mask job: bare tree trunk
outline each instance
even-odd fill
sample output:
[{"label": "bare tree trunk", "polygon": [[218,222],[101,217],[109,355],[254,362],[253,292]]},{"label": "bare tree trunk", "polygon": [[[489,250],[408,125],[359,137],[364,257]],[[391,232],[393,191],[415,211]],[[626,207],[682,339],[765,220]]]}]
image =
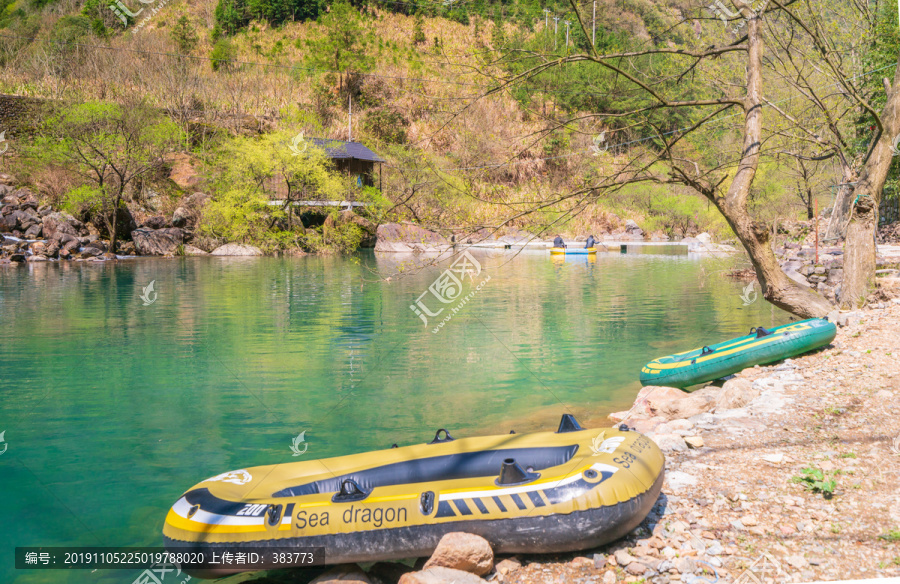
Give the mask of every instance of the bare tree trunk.
[{"label": "bare tree trunk", "polygon": [[874,236],[874,230],[877,223],[877,208],[871,196],[862,197],[854,206],[853,216],[847,230],[844,259],[844,278],[841,288],[840,299],[842,308],[854,308],[862,305],[871,289],[875,287],[875,272],[876,252]]},{"label": "bare tree trunk", "polygon": [[831,215],[824,237],[824,241],[831,241],[843,238],[846,234],[847,221],[854,195],[854,191],[852,183],[854,177],[852,169],[842,164],[842,180],[835,197]]},{"label": "bare tree trunk", "polygon": [[747,95],[743,104],[745,115],[742,157],[736,174],[724,199],[715,196],[713,200],[747,251],[755,270],[765,298],[780,308],[804,317],[821,317],[832,310],[831,304],[823,297],[790,279],[781,268],[769,243],[770,231],[764,223],[753,221],[747,210],[747,200],[759,162],[759,154],[762,130],[762,46],[759,17],[754,15],[748,19],[748,52]]},{"label": "bare tree trunk", "polygon": [[882,116],[883,131],[878,141],[874,146],[853,191],[854,198],[844,246],[844,268],[840,299],[841,308],[852,308],[861,306],[875,285],[875,234],[878,211],[882,196],[883,187],[892,162],[894,137],[900,132],[900,60],[893,81]]},{"label": "bare tree trunk", "polygon": [[111,221],[110,246],[110,253],[116,254],[117,238],[118,212],[121,199],[121,193],[116,198],[114,202]]}]

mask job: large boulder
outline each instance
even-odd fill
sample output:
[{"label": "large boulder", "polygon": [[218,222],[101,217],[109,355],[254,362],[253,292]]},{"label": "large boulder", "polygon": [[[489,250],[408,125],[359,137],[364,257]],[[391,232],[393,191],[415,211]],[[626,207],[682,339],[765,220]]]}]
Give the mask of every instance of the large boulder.
[{"label": "large boulder", "polygon": [[[33,210],[24,210],[17,209],[9,211],[3,218],[2,221],[5,224],[8,231],[18,230],[24,232],[36,225],[41,223],[41,219]],[[0,227],[0,231],[4,230]]]},{"label": "large boulder", "polygon": [[206,193],[196,192],[182,200],[181,205],[174,210],[172,220],[172,225],[179,227],[187,227],[191,228],[195,227],[201,213],[203,207],[209,197]]},{"label": "large boulder", "polygon": [[[118,240],[130,239],[132,231],[138,228],[137,222],[132,214],[127,207],[122,206],[117,209],[116,230]],[[98,214],[90,218],[92,225],[96,228],[96,232],[109,239],[110,235],[106,220]]]},{"label": "large boulder", "polygon": [[488,541],[477,535],[459,532],[451,532],[442,537],[431,557],[423,568],[426,570],[431,567],[443,567],[461,570],[479,575],[489,574],[493,566],[493,551]]},{"label": "large boulder", "polygon": [[719,387],[709,386],[692,392],[683,398],[662,403],[654,413],[669,420],[684,418],[688,418],[712,410],[715,406]]},{"label": "large boulder", "polygon": [[742,408],[748,404],[760,394],[759,390],[754,388],[752,382],[747,379],[740,377],[736,377],[725,382],[722,388],[717,393],[715,400],[715,411],[722,411],[731,409]]},{"label": "large boulder", "polygon": [[[167,227],[167,222],[166,218],[160,215],[151,216],[146,219],[141,226],[141,227],[154,230],[158,229],[162,229]],[[182,226],[176,225],[174,227],[180,227]]]},{"label": "large boulder", "polygon": [[398,584],[484,584],[485,581],[473,574],[464,571],[443,567],[436,566],[422,571],[404,574],[400,579]]},{"label": "large boulder", "polygon": [[78,250],[82,245],[80,240],[74,235],[62,231],[58,231],[48,240],[44,254],[48,257],[57,257],[66,258],[73,252]]},{"label": "large boulder", "polygon": [[260,256],[264,255],[261,249],[254,246],[235,243],[229,243],[215,249],[211,253],[211,255],[220,256]]},{"label": "large boulder", "polygon": [[631,421],[641,419],[650,419],[656,416],[662,404],[675,400],[686,398],[689,394],[679,389],[663,386],[645,386],[640,391],[637,396],[631,409],[623,412],[617,412],[609,415],[609,419],[615,422],[620,422],[627,419]]},{"label": "large boulder", "polygon": [[42,234],[42,223],[35,223],[28,227],[25,232],[25,239],[40,239]]},{"label": "large boulder", "polygon": [[625,232],[630,238],[639,239],[644,239],[644,232],[638,225],[635,221],[630,219],[626,221],[625,228]]},{"label": "large boulder", "polygon": [[178,228],[157,229],[157,230],[141,228],[142,229],[135,229],[132,233],[132,238],[134,242],[136,252],[140,255],[174,255],[180,245],[184,244],[184,234],[182,230]]},{"label": "large boulder", "polygon": [[439,234],[414,225],[392,223],[379,225],[376,232],[375,252],[409,253],[430,252],[441,252],[449,250],[451,246],[447,239]]},{"label": "large boulder", "polygon": [[179,227],[186,227],[191,219],[192,215],[191,211],[184,207],[180,206],[175,209],[172,218],[172,225]]},{"label": "large boulder", "polygon": [[58,233],[65,233],[73,236],[77,236],[81,233],[79,227],[83,228],[83,224],[68,213],[60,212],[53,212],[42,217],[43,235],[46,239],[52,239]]}]

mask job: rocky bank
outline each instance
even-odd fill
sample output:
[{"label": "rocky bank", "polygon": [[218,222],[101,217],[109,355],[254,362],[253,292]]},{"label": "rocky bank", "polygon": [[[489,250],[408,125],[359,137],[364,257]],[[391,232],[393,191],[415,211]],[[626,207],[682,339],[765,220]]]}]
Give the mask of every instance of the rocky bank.
[{"label": "rocky bank", "polygon": [[[772,365],[747,369],[725,381],[688,394],[671,388],[644,388],[631,410],[610,415],[612,423],[624,423],[650,435],[666,452],[666,479],[661,496],[648,518],[630,536],[605,547],[569,554],[494,557],[486,541],[462,533],[446,537],[430,560],[422,559],[414,566],[397,563],[337,567],[324,574],[302,571],[262,574],[260,584],[290,583],[475,584],[488,581],[509,584],[564,584],[760,582],[765,584],[900,576],[900,293],[899,289],[882,291],[884,307],[843,314],[836,341],[822,350]],[[609,424],[610,420],[596,419],[585,425],[598,427]]]}]

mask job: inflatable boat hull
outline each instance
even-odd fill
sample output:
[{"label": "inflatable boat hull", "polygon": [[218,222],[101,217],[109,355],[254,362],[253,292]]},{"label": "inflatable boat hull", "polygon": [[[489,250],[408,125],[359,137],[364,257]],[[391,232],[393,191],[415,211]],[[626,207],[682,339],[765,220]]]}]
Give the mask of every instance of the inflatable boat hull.
[{"label": "inflatable boat hull", "polygon": [[[623,432],[616,429],[585,430],[575,425],[575,429],[532,434],[495,436],[453,440],[322,460],[244,469],[209,479],[188,490],[169,511],[164,529],[166,547],[181,552],[236,552],[266,548],[322,548],[316,565],[377,561],[429,556],[445,533],[457,531],[477,534],[488,540],[496,553],[538,553],[561,552],[591,548],[616,539],[631,531],[646,517],[658,498],[664,475],[664,455],[651,440],[635,432]],[[193,566],[188,570],[199,577],[216,577],[247,570],[236,566]],[[507,467],[515,467],[524,477],[508,476]]]},{"label": "inflatable boat hull", "polygon": [[824,319],[809,319],[756,332],[718,344],[660,358],[650,362],[641,369],[640,380],[643,386],[654,385],[682,388],[717,379],[756,365],[770,363],[801,354],[829,344],[836,337],[836,326]]}]

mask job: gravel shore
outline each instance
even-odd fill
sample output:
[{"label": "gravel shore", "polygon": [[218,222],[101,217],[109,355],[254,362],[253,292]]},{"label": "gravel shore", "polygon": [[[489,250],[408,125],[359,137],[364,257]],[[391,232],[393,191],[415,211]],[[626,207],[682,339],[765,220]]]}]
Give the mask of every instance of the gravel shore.
[{"label": "gravel shore", "polygon": [[532,556],[517,558],[522,565],[495,577],[510,584],[650,582],[792,582],[900,576],[900,331],[900,303],[900,299],[881,304],[886,308],[853,312],[829,348],[771,366],[746,369],[736,377],[747,380],[759,395],[742,408],[702,413],[673,426],[698,448],[667,445],[667,477],[661,498],[648,519],[627,539],[589,553],[554,557]]}]

